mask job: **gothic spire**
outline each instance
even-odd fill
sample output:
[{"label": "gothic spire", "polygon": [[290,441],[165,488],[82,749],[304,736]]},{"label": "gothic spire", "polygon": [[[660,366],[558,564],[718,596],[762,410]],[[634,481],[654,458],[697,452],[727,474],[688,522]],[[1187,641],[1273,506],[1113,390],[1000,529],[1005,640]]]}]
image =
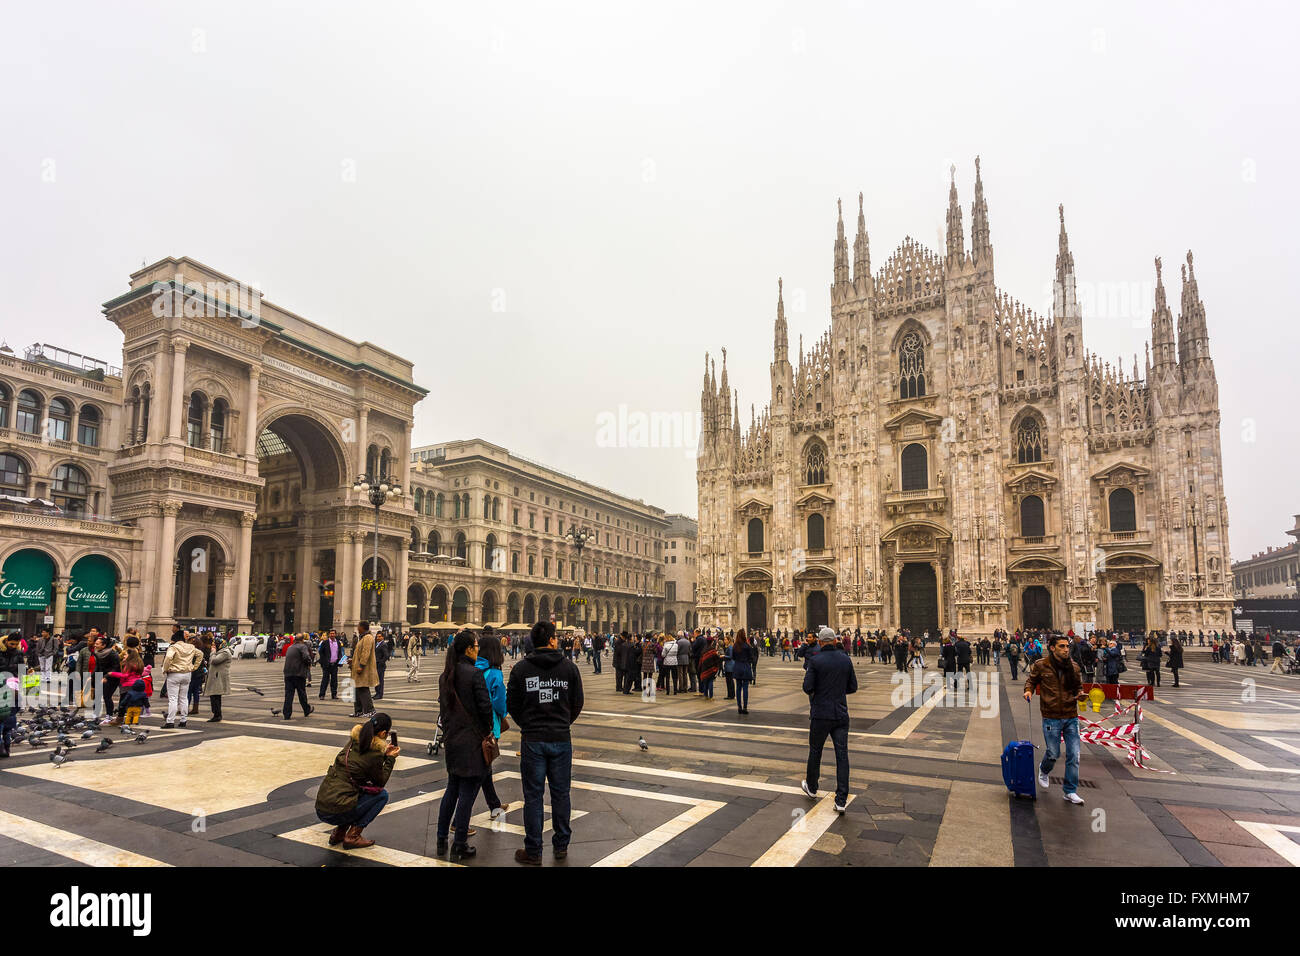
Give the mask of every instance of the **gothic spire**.
[{"label": "gothic spire", "polygon": [[949,268],[960,266],[964,259],[964,238],[962,226],[962,216],[955,183],[955,164],[950,169],[951,180],[947,218],[947,256]]},{"label": "gothic spire", "polygon": [[1167,303],[1166,294],[1162,276],[1162,261],[1160,257],[1155,257],[1157,280],[1155,295],[1155,305],[1152,318],[1152,347],[1155,354],[1155,368],[1175,364],[1175,345],[1172,316]]},{"label": "gothic spire", "polygon": [[1180,363],[1209,358],[1208,333],[1204,305],[1200,299],[1193,266],[1193,253],[1189,250],[1186,257],[1186,263],[1182,270],[1183,278],[1180,313],[1178,324],[1178,347]]},{"label": "gothic spire", "polygon": [[859,192],[859,211],[857,227],[857,233],[854,244],[854,280],[866,279],[870,274],[870,265],[869,242],[867,234],[863,204],[863,194]]},{"label": "gothic spire", "polygon": [[976,178],[975,187],[975,197],[972,207],[972,256],[977,263],[991,258],[992,252],[990,240],[987,209],[980,172],[980,161],[978,155],[975,159]]},{"label": "gothic spire", "polygon": [[1057,279],[1063,281],[1065,274],[1074,272],[1074,260],[1069,248],[1068,237],[1064,221],[1063,204],[1059,204],[1058,209],[1060,220],[1060,228],[1058,242],[1058,254],[1056,260]]},{"label": "gothic spire", "polygon": [[842,201],[837,200],[838,215],[837,224],[837,236],[834,246],[834,284],[837,286],[849,283],[848,247],[845,235],[844,224],[842,214]]},{"label": "gothic spire", "polygon": [[778,278],[778,299],[775,326],[774,360],[778,362],[788,361],[788,328],[785,316],[783,300],[783,279]]}]

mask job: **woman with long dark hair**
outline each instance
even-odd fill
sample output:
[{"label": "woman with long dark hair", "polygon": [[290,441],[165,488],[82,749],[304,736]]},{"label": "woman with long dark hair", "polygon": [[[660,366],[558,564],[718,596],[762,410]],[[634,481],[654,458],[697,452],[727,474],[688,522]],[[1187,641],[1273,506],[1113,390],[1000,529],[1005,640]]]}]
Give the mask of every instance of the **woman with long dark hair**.
[{"label": "woman with long dark hair", "polygon": [[320,821],[336,826],[329,840],[330,847],[342,843],[344,849],[359,849],[374,846],[374,841],[363,838],[362,831],[380,812],[389,800],[385,788],[400,749],[389,741],[392,720],[386,713],[377,713],[352,729],[349,741],[336,757],[317,793],[315,809]]},{"label": "woman with long dark hair", "polygon": [[732,649],[733,675],[736,685],[736,698],[739,714],[748,714],[749,687],[754,675],[753,666],[757,658],[757,653],[747,638],[745,629],[741,628],[736,631],[735,643]]},{"label": "woman with long dark hair", "polygon": [[[492,737],[499,739],[503,731],[508,728],[507,712],[507,694],[502,672],[504,653],[500,640],[493,634],[484,634],[478,641],[478,652],[475,665],[483,674],[492,707]],[[491,765],[488,765],[482,784],[482,790],[492,818],[503,816],[509,809],[509,804],[500,801],[493,784]]]},{"label": "woman with long dark hair", "polygon": [[455,837],[450,848],[450,860],[454,862],[473,857],[477,851],[467,843],[470,817],[473,805],[488,769],[484,753],[484,740],[492,735],[493,709],[483,672],[476,667],[478,645],[474,633],[466,628],[457,634],[448,655],[439,682],[439,705],[443,723],[448,783],[440,807],[437,831],[437,854],[446,852],[454,813]]}]

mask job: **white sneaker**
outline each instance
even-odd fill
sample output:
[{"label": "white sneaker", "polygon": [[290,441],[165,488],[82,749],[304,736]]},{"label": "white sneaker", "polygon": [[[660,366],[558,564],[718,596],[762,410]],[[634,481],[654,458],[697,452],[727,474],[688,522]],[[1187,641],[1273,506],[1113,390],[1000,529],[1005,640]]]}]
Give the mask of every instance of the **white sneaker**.
[{"label": "white sneaker", "polygon": [[817,795],[817,791],[811,789],[806,781],[801,781],[801,788],[805,795],[810,798],[815,799]]},{"label": "white sneaker", "polygon": [[1083,805],[1085,801],[1076,793],[1068,793],[1063,795],[1066,801],[1076,805]]},{"label": "white sneaker", "polygon": [[1050,780],[1047,774],[1040,771],[1037,778],[1038,784],[1043,790],[1048,790],[1050,787]]},{"label": "white sneaker", "polygon": [[834,805],[835,812],[842,814],[846,812],[846,804],[842,804],[837,801]]}]

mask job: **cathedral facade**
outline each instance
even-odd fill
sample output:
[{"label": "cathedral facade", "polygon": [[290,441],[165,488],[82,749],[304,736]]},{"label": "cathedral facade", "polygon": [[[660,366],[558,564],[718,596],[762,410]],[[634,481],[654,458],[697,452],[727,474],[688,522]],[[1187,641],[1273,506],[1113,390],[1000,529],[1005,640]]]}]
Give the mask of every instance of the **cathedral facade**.
[{"label": "cathedral facade", "polygon": [[1160,258],[1148,352],[1143,367],[1111,365],[1087,350],[1062,209],[1051,316],[1037,315],[999,289],[978,159],[968,249],[955,180],[950,188],[945,252],[940,256],[907,238],[874,274],[861,198],[851,257],[841,212],[834,252],[830,329],[792,364],[779,282],[769,404],[744,427],[723,356],[721,376],[706,355],[697,475],[699,514],[699,621],[728,628],[851,627],[987,633],[998,627],[1223,629],[1231,626],[1232,591],[1217,384],[1190,251],[1184,262],[1177,324],[1167,300]]}]

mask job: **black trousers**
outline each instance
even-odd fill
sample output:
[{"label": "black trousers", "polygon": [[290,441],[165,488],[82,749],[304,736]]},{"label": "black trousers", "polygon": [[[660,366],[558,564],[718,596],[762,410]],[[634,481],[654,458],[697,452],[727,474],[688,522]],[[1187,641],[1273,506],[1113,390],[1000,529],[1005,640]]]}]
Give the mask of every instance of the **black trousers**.
[{"label": "black trousers", "polygon": [[483,777],[469,777],[449,774],[446,789],[441,801],[437,827],[437,840],[447,840],[453,825],[454,814],[455,845],[463,845],[467,844],[469,823],[473,806],[483,780]]},{"label": "black trousers", "polygon": [[293,699],[294,693],[296,692],[304,714],[307,715],[311,709],[307,700],[305,676],[294,677],[285,675],[284,679],[285,691],[282,715],[286,719],[292,717]]},{"label": "black trousers", "polygon": [[329,688],[332,699],[337,699],[338,671],[338,664],[333,664],[323,663],[319,698],[324,699],[326,695],[327,688]]},{"label": "black trousers", "polygon": [[842,806],[847,802],[849,787],[848,732],[850,723],[846,720],[842,721],[812,718],[810,723],[809,752],[805,778],[810,789],[817,790],[823,748],[828,735],[832,739],[836,761],[836,802]]},{"label": "black trousers", "polygon": [[376,700],[382,699],[384,687],[385,666],[378,666],[378,682],[374,696]]},{"label": "black trousers", "polygon": [[726,699],[734,699],[735,695],[735,682],[732,674],[724,674],[727,690]]},{"label": "black trousers", "polygon": [[213,717],[219,719],[223,716],[221,707],[222,695],[210,695],[209,699]]},{"label": "black trousers", "polygon": [[359,716],[374,710],[369,687],[356,686],[354,689],[355,697],[355,708],[353,716]]}]

